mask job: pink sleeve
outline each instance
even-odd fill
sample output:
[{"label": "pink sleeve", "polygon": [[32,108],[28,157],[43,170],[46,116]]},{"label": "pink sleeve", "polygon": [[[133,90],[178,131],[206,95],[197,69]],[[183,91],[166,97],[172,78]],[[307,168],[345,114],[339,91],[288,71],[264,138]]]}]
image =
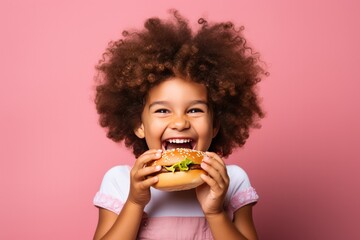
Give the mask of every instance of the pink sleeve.
[{"label": "pink sleeve", "polygon": [[98,207],[104,208],[113,212],[119,214],[128,195],[130,182],[129,184],[129,174],[130,170],[129,166],[117,166],[110,169],[104,176],[100,189],[96,194],[93,200],[93,204]]},{"label": "pink sleeve", "polygon": [[230,178],[230,182],[227,199],[227,211],[229,215],[232,219],[235,211],[242,207],[251,203],[254,203],[258,201],[259,197],[255,190],[251,185],[248,176],[244,170],[238,166],[234,165],[230,165],[226,167]]},{"label": "pink sleeve", "polygon": [[97,192],[97,193],[94,198],[93,203],[95,206],[99,207],[104,208],[113,212],[117,214],[119,214],[123,206],[123,204],[120,200],[109,195],[105,194],[101,192]]},{"label": "pink sleeve", "polygon": [[248,204],[252,203],[257,202],[259,197],[256,192],[254,188],[250,187],[248,187],[242,191],[235,194],[230,200],[228,211],[232,213],[232,215],[238,209]]}]

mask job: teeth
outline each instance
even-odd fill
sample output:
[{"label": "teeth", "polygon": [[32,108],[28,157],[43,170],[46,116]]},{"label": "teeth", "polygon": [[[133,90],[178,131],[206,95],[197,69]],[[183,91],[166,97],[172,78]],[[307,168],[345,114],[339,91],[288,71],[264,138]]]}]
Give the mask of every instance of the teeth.
[{"label": "teeth", "polygon": [[188,143],[192,141],[189,139],[171,139],[167,141],[170,143],[178,143],[179,144],[184,143]]}]

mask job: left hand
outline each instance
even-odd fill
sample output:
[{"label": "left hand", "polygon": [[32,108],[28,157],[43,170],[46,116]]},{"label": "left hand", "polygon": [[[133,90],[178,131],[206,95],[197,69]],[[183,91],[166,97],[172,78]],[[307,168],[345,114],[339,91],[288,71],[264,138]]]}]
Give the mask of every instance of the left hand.
[{"label": "left hand", "polygon": [[209,174],[201,176],[205,183],[200,186],[196,188],[196,193],[198,200],[205,215],[217,214],[223,211],[223,205],[226,194],[228,189],[229,183],[229,179],[226,168],[225,164],[221,157],[216,154],[211,152],[207,152],[206,156],[200,166]]}]

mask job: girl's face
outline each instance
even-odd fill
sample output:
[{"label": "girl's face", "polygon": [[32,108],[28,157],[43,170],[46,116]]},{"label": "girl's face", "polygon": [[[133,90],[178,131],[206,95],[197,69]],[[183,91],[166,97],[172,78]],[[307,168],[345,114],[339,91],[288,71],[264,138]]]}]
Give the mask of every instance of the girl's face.
[{"label": "girl's face", "polygon": [[154,87],[149,91],[141,118],[142,122],[139,128],[135,129],[135,134],[140,138],[145,138],[147,144],[150,149],[167,149],[184,147],[202,151],[206,151],[210,146],[213,137],[215,137],[219,129],[214,125],[212,112],[209,106],[207,98],[207,91],[204,85],[178,78],[171,78]]}]

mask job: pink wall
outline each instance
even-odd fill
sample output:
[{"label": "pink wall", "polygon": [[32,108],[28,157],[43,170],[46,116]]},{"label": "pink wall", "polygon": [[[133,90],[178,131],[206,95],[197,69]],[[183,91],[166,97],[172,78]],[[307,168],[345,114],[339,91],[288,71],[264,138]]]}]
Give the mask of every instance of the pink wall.
[{"label": "pink wall", "polygon": [[267,62],[271,75],[261,83],[260,91],[263,96],[264,106],[268,113],[261,130],[254,131],[247,145],[233,155],[228,161],[238,163],[246,169],[261,198],[255,210],[255,219],[261,239],[359,239],[359,195],[360,125],[359,100],[360,60],[359,3],[355,1],[280,1],[190,1],[130,1],[124,4],[119,1],[47,1],[43,0],[9,1],[1,2],[0,13],[1,44],[0,131],[1,136],[0,159],[0,216],[0,239],[90,239],[96,226],[97,211],[92,205],[92,199],[106,170],[114,165],[133,162],[132,154],[106,139],[104,132],[98,125],[93,102],[93,68],[109,40],[119,37],[123,27],[139,26],[147,16],[166,16],[166,10],[173,6],[194,22],[198,17],[207,16],[211,20],[230,20],[245,25],[247,37]]}]

